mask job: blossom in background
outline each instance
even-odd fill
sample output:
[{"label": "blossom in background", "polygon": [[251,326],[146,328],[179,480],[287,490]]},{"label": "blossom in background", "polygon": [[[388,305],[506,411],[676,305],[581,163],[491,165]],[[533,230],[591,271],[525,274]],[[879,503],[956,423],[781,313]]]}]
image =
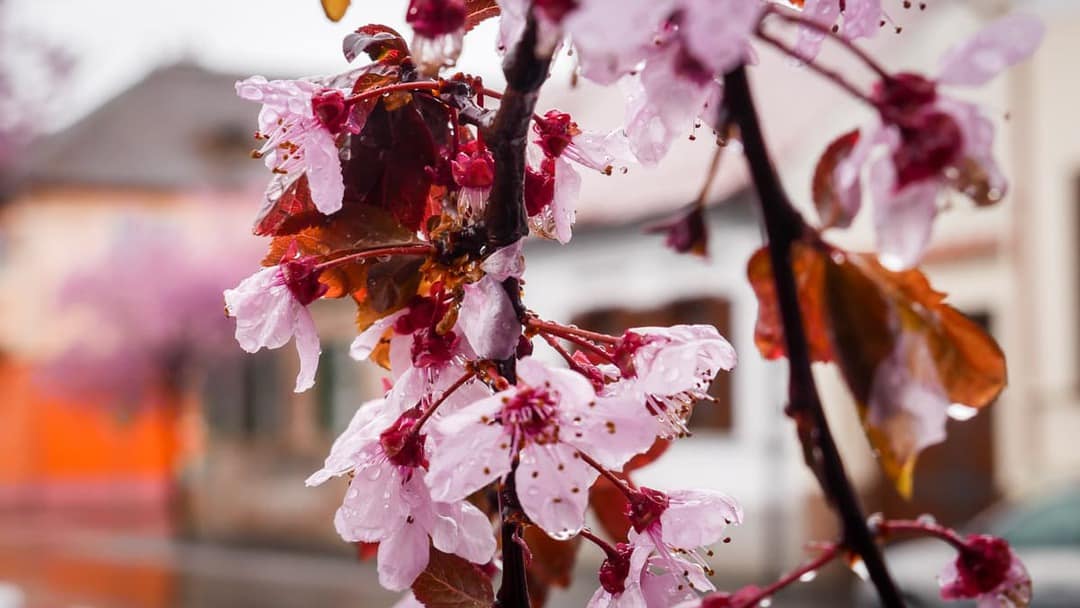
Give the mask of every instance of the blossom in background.
[{"label": "blossom in background", "polygon": [[264,268],[241,282],[236,288],[225,290],[224,295],[227,314],[237,319],[235,337],[241,348],[250,353],[266,348],[273,349],[281,347],[294,337],[300,360],[300,368],[295,387],[295,392],[302,392],[313,386],[321,350],[317,330],[307,306],[327,292],[326,285],[319,283],[314,257],[296,257],[293,251],[287,252],[278,265]]},{"label": "blossom in background", "polygon": [[947,188],[966,194],[979,205],[993,204],[1003,197],[1008,186],[992,152],[994,124],[973,104],[938,94],[938,85],[972,86],[986,83],[1005,68],[1026,59],[1040,43],[1045,28],[1036,18],[1013,13],[994,22],[971,39],[953,48],[943,57],[937,79],[932,81],[913,74],[901,74],[879,83],[873,95],[880,114],[880,122],[862,130],[850,154],[835,167],[834,178],[845,225],[859,211],[862,193],[859,184],[864,167],[868,167],[868,180],[874,204],[874,221],[881,262],[894,271],[917,264],[929,241],[940,197]]},{"label": "blossom in background", "polygon": [[[266,140],[258,153],[263,158],[266,166],[290,184],[303,175],[307,176],[312,201],[318,210],[325,214],[332,214],[341,208],[344,195],[344,184],[335,136],[348,124],[348,113],[342,92],[334,89],[323,89],[313,83],[301,80],[268,80],[260,75],[236,83],[237,94],[243,99],[262,103],[257,138]],[[272,183],[272,187],[283,190],[280,184]]]},{"label": "blossom in background", "polygon": [[946,600],[975,599],[978,608],[1021,608],[1029,605],[1032,597],[1032,581],[1023,564],[1003,539],[985,535],[970,535],[964,541],[966,548],[960,551],[955,561],[948,564],[939,576],[941,597]]},{"label": "blossom in background", "polygon": [[331,477],[351,473],[352,477],[344,502],[335,515],[335,526],[341,537],[350,542],[379,543],[377,568],[381,585],[391,590],[406,590],[427,566],[429,555],[429,542],[442,552],[456,554],[475,563],[487,563],[494,554],[496,544],[490,521],[478,508],[463,500],[449,502],[433,501],[423,478],[432,452],[426,434],[416,427],[418,412],[410,409],[395,417],[397,408],[380,399],[359,408],[348,428],[335,442],[323,468],[307,478],[307,486],[319,485]]}]

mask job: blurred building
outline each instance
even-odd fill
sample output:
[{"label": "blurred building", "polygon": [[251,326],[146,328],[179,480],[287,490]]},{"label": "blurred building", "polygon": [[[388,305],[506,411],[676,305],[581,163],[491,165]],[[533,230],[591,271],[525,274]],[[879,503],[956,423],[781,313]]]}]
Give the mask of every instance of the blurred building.
[{"label": "blurred building", "polygon": [[[56,398],[33,381],[34,368],[57,352],[69,333],[88,330],[78,319],[57,318],[41,303],[58,290],[57,278],[104,250],[118,215],[133,213],[162,218],[208,240],[245,234],[267,175],[262,164],[248,159],[257,108],[233,97],[233,77],[179,64],[160,69],[65,132],[57,134],[32,151],[20,186],[0,212],[0,500],[0,506],[114,504],[143,505],[194,537],[348,551],[333,532],[331,516],[345,489],[339,483],[308,490],[302,486],[359,403],[379,392],[379,372],[346,356],[354,331],[349,305],[322,301],[313,307],[324,344],[317,387],[303,396],[290,393],[297,359],[292,347],[224,360],[177,387],[157,387],[150,402],[126,409]],[[870,508],[897,514],[934,513],[948,523],[960,523],[1000,498],[1070,477],[1080,463],[1077,381],[1080,377],[1080,272],[1076,210],[1080,145],[1069,133],[1080,131],[1073,108],[1080,94],[1070,75],[1080,21],[1076,8],[1061,4],[1042,9],[1051,31],[1037,58],[972,94],[999,119],[999,155],[1015,187],[1003,205],[977,212],[960,201],[943,217],[927,260],[927,272],[955,305],[991,329],[1009,355],[1011,386],[999,402],[969,422],[950,421],[948,443],[927,450],[917,470],[914,503],[904,503],[882,480],[838,375],[828,367],[819,370],[828,410],[850,470]],[[693,420],[694,437],[676,444],[662,460],[640,472],[640,482],[662,488],[708,486],[740,499],[748,515],[730,551],[717,552],[717,569],[743,581],[797,560],[803,541],[831,535],[831,518],[801,460],[792,425],[784,417],[785,365],[763,362],[752,343],[756,301],[745,280],[745,260],[762,243],[754,203],[737,148],[728,152],[710,197],[710,260],[677,256],[640,228],[692,200],[701,184],[713,148],[707,127],[696,141],[679,142],[663,166],[611,176],[585,176],[576,237],[567,248],[530,242],[525,294],[531,307],[546,317],[614,333],[630,326],[692,322],[714,323],[741,354],[737,373],[723,376],[713,390],[718,403],[701,405]],[[794,199],[807,202],[813,163],[832,137],[873,119],[871,113],[807,72],[766,51],[753,80],[781,174]],[[922,13],[907,13],[903,38],[884,33],[872,44],[888,65],[932,72],[938,55],[993,14],[983,4],[939,3]],[[571,89],[569,76],[558,71],[540,105],[570,111],[583,127],[613,127],[622,117],[619,90]],[[843,246],[871,247],[870,224],[864,217],[850,234],[834,236]],[[864,85],[870,77],[837,52],[822,56]]]}]

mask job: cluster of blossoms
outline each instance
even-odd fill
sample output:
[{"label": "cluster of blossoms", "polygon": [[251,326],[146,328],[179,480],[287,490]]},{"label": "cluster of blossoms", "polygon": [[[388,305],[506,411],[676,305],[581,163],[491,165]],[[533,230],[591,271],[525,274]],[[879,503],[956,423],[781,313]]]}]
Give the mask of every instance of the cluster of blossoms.
[{"label": "cluster of blossoms", "polygon": [[[260,103],[257,155],[274,173],[254,233],[273,238],[263,269],[225,293],[227,312],[237,318],[236,339],[246,351],[281,347],[294,338],[300,358],[297,392],[315,383],[320,347],[309,305],[321,299],[350,297],[359,309],[352,358],[372,361],[389,371],[385,395],[361,406],[309,486],[348,475],[348,489],[334,525],[346,541],[378,544],[379,582],[392,591],[409,589],[438,554],[451,554],[493,573],[499,564],[493,518],[534,526],[557,541],[580,535],[598,545],[605,555],[591,607],[717,605],[706,556],[743,513],[731,497],[711,490],[658,490],[634,485],[628,474],[631,458],[687,433],[687,420],[717,374],[736,366],[732,346],[712,326],[641,327],[614,337],[541,319],[522,302],[525,266],[519,234],[497,234],[493,214],[510,203],[532,235],[565,243],[572,237],[581,168],[609,174],[631,162],[654,164],[699,121],[722,122],[723,75],[754,60],[751,44],[769,14],[796,20],[790,8],[758,0],[509,0],[467,3],[462,0],[411,0],[406,17],[416,35],[411,49],[397,32],[382,26],[364,26],[344,39],[348,61],[365,54],[371,61],[339,75],[283,82],[254,77],[236,84],[240,97]],[[999,199],[1005,187],[988,151],[993,130],[973,106],[937,95],[937,84],[978,84],[1030,52],[1032,45],[994,46],[999,37],[984,35],[951,54],[936,81],[908,74],[888,75],[867,99],[880,111],[881,124],[843,140],[828,177],[838,227],[850,222],[861,202],[861,170],[868,165],[885,251],[904,265],[916,259],[926,240],[906,219],[916,215],[928,224],[940,189],[949,185],[984,203]],[[558,109],[535,115],[529,105],[520,159],[497,152],[500,111],[487,106],[503,97],[467,74],[438,75],[456,62],[466,28],[501,11],[500,46],[505,52],[548,57],[562,44],[572,44],[581,75],[602,84],[618,83],[627,93],[626,123],[611,133],[589,133]],[[806,0],[799,40],[788,53],[811,61],[825,36],[844,41],[872,34],[884,16],[877,0]],[[624,504],[625,542],[609,543],[585,527],[591,489],[602,478],[618,490]],[[974,586],[958,581],[946,595],[958,597]]]}]

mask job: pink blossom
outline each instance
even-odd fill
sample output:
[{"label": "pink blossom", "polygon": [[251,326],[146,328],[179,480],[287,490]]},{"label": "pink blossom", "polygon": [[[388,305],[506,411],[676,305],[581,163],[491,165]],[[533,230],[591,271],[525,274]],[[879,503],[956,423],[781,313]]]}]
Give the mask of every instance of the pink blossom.
[{"label": "pink blossom", "polygon": [[552,537],[565,539],[577,533],[583,526],[588,490],[599,473],[578,456],[579,451],[593,454],[594,446],[605,446],[596,456],[606,466],[619,466],[634,453],[635,446],[623,445],[624,429],[608,423],[607,412],[600,407],[590,383],[578,373],[565,369],[551,368],[530,357],[517,362],[518,384],[489,398],[475,402],[440,420],[437,426],[441,437],[427,479],[436,500],[459,500],[511,471],[514,454],[518,454],[519,462],[516,475],[516,489],[525,514]]},{"label": "pink blossom", "polygon": [[646,165],[655,165],[665,156],[675,139],[689,134],[696,119],[704,113],[710,100],[719,98],[715,91],[721,87],[709,74],[693,74],[678,65],[686,56],[679,47],[670,44],[654,53],[638,75],[626,78],[619,83],[627,98],[625,128],[630,147],[638,161]]},{"label": "pink blossom", "polygon": [[[765,2],[752,0],[682,0],[683,17],[679,20],[687,51],[715,75],[721,75],[731,70],[747,60],[751,53],[749,40],[757,26],[766,7]],[[847,0],[849,8],[858,1]]]},{"label": "pink blossom", "polygon": [[1032,581],[1023,564],[1005,541],[996,537],[981,535],[971,535],[965,539],[966,549],[961,551],[955,560],[947,565],[939,576],[939,581],[941,597],[946,600],[975,599],[978,608],[1023,608],[1029,605],[1032,597]]},{"label": "pink blossom", "polygon": [[268,267],[243,280],[237,287],[224,292],[227,314],[237,319],[235,337],[241,348],[252,354],[264,347],[271,349],[279,348],[295,336],[296,345],[300,360],[300,368],[295,387],[295,392],[302,392],[313,386],[319,357],[321,351],[317,331],[307,305],[325,293],[326,286],[318,283],[313,261],[309,259],[288,259],[288,254],[279,265]]},{"label": "pink blossom", "polygon": [[344,122],[317,114],[313,109],[313,97],[323,93],[317,85],[303,80],[281,80],[267,81],[264,77],[255,76],[236,83],[237,94],[243,99],[264,103],[259,115],[259,130],[256,136],[266,141],[259,151],[267,166],[290,183],[302,175],[307,174],[312,200],[317,209],[324,214],[332,214],[341,208],[344,194],[344,186],[335,135],[327,125],[341,126]]},{"label": "pink blossom", "polygon": [[661,556],[655,553],[655,547],[647,540],[632,531],[628,542],[616,545],[614,554],[607,557],[601,566],[599,576],[601,584],[588,603],[586,608],[667,608],[680,602],[695,600],[698,593],[715,589],[701,565],[684,559],[678,555]]},{"label": "pink blossom", "polygon": [[997,19],[968,40],[950,49],[942,58],[939,69],[938,83],[961,86],[977,86],[987,83],[1007,68],[1025,60],[1038,48],[1045,33],[1045,27],[1041,20],[1029,15],[1014,13]]},{"label": "pink blossom", "polygon": [[[831,27],[843,21],[838,30],[841,35],[850,40],[874,36],[880,28],[884,13],[881,6],[881,0],[806,0],[803,9],[804,17],[821,25]],[[799,54],[809,60],[818,54],[825,35],[815,29],[801,27],[795,49]]]},{"label": "pink blossom", "polygon": [[622,402],[625,408],[642,407],[654,422],[656,433],[662,436],[679,436],[686,432],[685,425],[695,401],[706,398],[708,388],[717,373],[733,369],[737,361],[734,349],[712,325],[677,325],[668,328],[658,327],[633,328],[627,331],[615,347],[614,358],[622,376],[621,380],[608,388],[602,395],[602,402]]},{"label": "pink blossom", "polygon": [[588,0],[580,3],[579,8],[565,17],[564,26],[572,40],[579,59],[582,75],[600,84],[610,84],[632,71],[647,57],[651,43],[664,22],[674,11],[679,3],[675,0],[658,0],[646,2],[627,2],[623,0]]},{"label": "pink blossom", "polygon": [[521,334],[521,325],[518,315],[502,282],[509,278],[519,278],[524,269],[524,262],[520,253],[522,240],[495,252],[481,265],[487,274],[477,282],[465,285],[458,317],[458,325],[477,356],[484,359],[504,359],[514,354]]},{"label": "pink blossom", "polygon": [[[964,194],[981,206],[1000,201],[1008,185],[993,155],[994,124],[972,104],[942,95],[937,90],[939,84],[983,84],[1003,69],[1026,58],[1038,44],[1044,29],[1034,18],[1014,15],[1001,19],[947,53],[943,61],[941,77],[935,82],[913,74],[899,74],[879,84],[873,95],[881,116],[881,123],[863,130],[850,156],[838,164],[834,174],[840,199],[850,217],[858,210],[861,191],[857,183],[865,165],[869,165],[869,183],[875,206],[874,217],[881,263],[897,271],[917,264],[929,242],[941,195],[949,188]],[[874,153],[884,148],[884,155]]]},{"label": "pink blossom", "polygon": [[343,504],[335,515],[335,527],[344,540],[351,542],[377,542],[380,585],[392,590],[407,589],[428,564],[429,542],[441,551],[456,554],[475,563],[487,563],[494,553],[496,545],[490,522],[481,511],[466,501],[438,502],[433,500],[423,480],[423,469],[427,467],[431,450],[424,433],[415,428],[417,414],[414,409],[394,418],[394,407],[385,412],[380,409],[386,405],[382,400],[361,407],[346,431],[335,443],[323,469],[308,477],[307,486],[319,485],[331,477],[352,472],[352,478]]},{"label": "pink blossom", "polygon": [[657,554],[657,560],[667,564],[669,571],[679,572],[675,560],[685,560],[698,565],[703,571],[708,571],[707,562],[698,550],[723,540],[728,526],[742,523],[742,509],[734,499],[720,492],[712,490],[678,490],[667,493],[643,487],[632,491],[627,511],[634,533],[639,535],[639,542],[651,544]]}]

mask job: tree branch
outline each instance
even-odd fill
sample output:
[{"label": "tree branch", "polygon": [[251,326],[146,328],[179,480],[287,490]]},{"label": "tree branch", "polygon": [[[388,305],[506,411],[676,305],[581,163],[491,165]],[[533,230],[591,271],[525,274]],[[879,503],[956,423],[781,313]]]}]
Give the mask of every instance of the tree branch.
[{"label": "tree branch", "polygon": [[[521,38],[516,47],[506,57],[503,68],[507,83],[496,114],[489,125],[481,128],[481,136],[495,159],[495,176],[485,212],[484,223],[488,244],[493,248],[511,245],[528,234],[528,221],[524,202],[525,154],[532,117],[540,89],[547,77],[551,60],[551,54],[537,56],[537,25],[531,9]],[[495,604],[500,608],[529,608],[525,551],[521,539],[523,515],[515,492],[515,466],[505,479],[500,497],[500,509],[502,533],[503,575]],[[508,279],[503,285],[519,316],[524,318],[524,308],[520,301],[520,285],[516,279]],[[515,356],[496,362],[500,373],[512,383],[516,382]]]},{"label": "tree branch", "polygon": [[529,233],[524,202],[525,152],[531,120],[541,86],[547,77],[551,59],[550,55],[536,56],[537,24],[530,12],[522,37],[516,48],[508,54],[503,67],[507,82],[498,110],[490,126],[480,131],[495,160],[495,176],[485,214],[485,222],[489,243],[498,248],[512,244]]},{"label": "tree branch", "polygon": [[884,606],[888,608],[905,606],[901,594],[889,574],[879,549],[871,533],[829,428],[812,375],[810,354],[800,310],[795,279],[790,260],[791,245],[805,233],[806,225],[801,216],[793,207],[779,180],[767,151],[744,66],[725,75],[725,104],[731,118],[739,128],[748,165],[759,196],[782,321],[790,369],[788,415],[795,419],[807,464],[816,475],[824,493],[838,513],[842,527],[843,543],[861,557]]}]

